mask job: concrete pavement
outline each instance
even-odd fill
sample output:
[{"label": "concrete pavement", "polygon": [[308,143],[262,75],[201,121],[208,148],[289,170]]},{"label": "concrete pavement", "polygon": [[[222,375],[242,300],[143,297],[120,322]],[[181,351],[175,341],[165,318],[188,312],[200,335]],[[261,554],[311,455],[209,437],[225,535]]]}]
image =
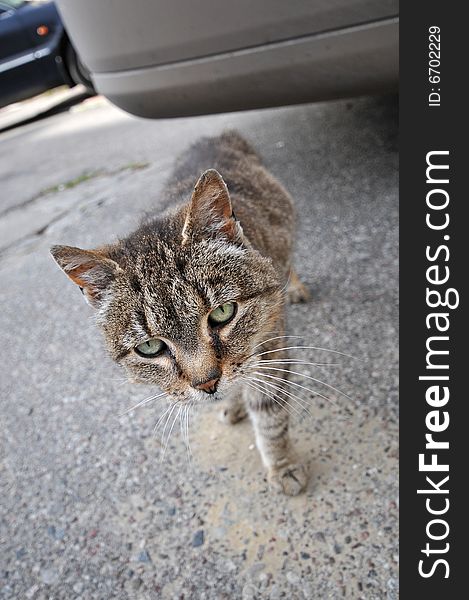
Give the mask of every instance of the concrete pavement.
[{"label": "concrete pavement", "polygon": [[[252,599],[397,599],[397,462],[398,458],[397,419],[397,196],[396,99],[385,97],[190,119],[148,121],[134,118],[102,101],[0,134],[0,328],[2,335],[0,433],[0,597],[7,599]],[[295,498],[270,495],[248,422],[229,428],[217,422],[216,411],[205,409],[193,417],[190,431],[193,459],[189,464],[179,433],[174,433],[162,465],[160,444],[151,431],[164,406],[151,405],[119,418],[120,413],[153,391],[125,383],[121,373],[106,356],[92,320],[92,312],[47,255],[53,242],[91,247],[132,230],[143,212],[158,210],[159,192],[177,154],[198,136],[215,134],[226,128],[237,128],[253,143],[296,200],[298,215],[297,270],[313,291],[313,301],[289,308],[289,329],[308,345],[337,349],[360,359],[343,359],[320,375],[349,395],[351,400],[329,390],[333,404],[304,393],[313,418],[304,413],[292,422],[292,434],[312,473],[307,493]],[[311,350],[301,355],[307,360],[327,361],[328,355]]]}]

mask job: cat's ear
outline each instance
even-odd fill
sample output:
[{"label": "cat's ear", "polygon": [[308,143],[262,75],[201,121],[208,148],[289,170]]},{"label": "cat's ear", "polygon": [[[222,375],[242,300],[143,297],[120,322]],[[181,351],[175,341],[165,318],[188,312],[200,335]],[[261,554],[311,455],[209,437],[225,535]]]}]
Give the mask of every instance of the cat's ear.
[{"label": "cat's ear", "polygon": [[229,194],[227,187],[220,174],[214,169],[209,169],[203,173],[195,185],[182,233],[183,244],[187,243],[194,232],[207,236],[220,235],[232,241],[240,241],[242,237],[242,230],[234,215]]},{"label": "cat's ear", "polygon": [[57,245],[52,247],[50,251],[54,259],[60,267],[71,280],[80,287],[88,303],[97,308],[100,304],[106,291],[114,280],[117,275],[121,270],[118,264],[107,256],[105,249],[99,250],[84,250],[74,247]]}]

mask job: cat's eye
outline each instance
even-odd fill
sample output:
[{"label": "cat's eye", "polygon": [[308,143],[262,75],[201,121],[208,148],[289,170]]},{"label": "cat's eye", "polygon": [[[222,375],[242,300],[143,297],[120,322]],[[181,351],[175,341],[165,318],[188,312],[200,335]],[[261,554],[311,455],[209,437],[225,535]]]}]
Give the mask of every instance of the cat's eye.
[{"label": "cat's eye", "polygon": [[209,324],[214,327],[227,324],[234,316],[236,312],[237,305],[233,302],[229,302],[219,306],[215,309],[211,311],[208,317]]},{"label": "cat's eye", "polygon": [[167,345],[160,339],[156,338],[152,338],[138,345],[134,348],[136,353],[143,357],[150,358],[156,357],[163,352]]}]

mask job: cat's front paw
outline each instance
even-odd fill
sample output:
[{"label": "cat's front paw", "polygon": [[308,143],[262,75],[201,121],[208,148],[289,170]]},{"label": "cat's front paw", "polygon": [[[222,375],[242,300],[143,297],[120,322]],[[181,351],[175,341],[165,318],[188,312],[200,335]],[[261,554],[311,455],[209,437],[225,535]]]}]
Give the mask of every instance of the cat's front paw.
[{"label": "cat's front paw", "polygon": [[307,287],[303,283],[298,280],[296,284],[292,286],[287,289],[287,300],[289,304],[303,303],[307,303],[311,298],[311,294]]},{"label": "cat's front paw", "polygon": [[222,409],[219,413],[219,418],[222,423],[231,425],[235,424],[247,417],[247,410],[242,406],[237,405],[235,406],[229,406]]},{"label": "cat's front paw", "polygon": [[290,463],[283,466],[272,467],[269,471],[269,482],[272,488],[282,492],[287,495],[291,496],[295,496],[301,493],[305,489],[307,481],[307,472],[305,467],[300,463]]},{"label": "cat's front paw", "polygon": [[290,278],[288,284],[286,293],[288,302],[291,304],[296,303],[304,303],[308,302],[311,298],[311,294],[307,287],[301,281],[295,271],[291,271]]}]

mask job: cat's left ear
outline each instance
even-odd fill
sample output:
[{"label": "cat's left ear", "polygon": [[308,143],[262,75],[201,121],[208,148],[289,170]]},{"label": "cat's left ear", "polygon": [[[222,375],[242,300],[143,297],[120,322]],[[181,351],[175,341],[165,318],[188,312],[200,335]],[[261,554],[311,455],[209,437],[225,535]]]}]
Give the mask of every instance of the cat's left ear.
[{"label": "cat's left ear", "polygon": [[67,246],[53,246],[50,251],[54,259],[67,276],[76,284],[80,287],[88,303],[98,309],[106,292],[117,276],[122,270],[118,264],[108,257],[105,249],[95,250],[84,250],[79,248]]},{"label": "cat's left ear", "polygon": [[242,241],[242,229],[233,212],[228,189],[221,175],[214,168],[204,172],[199,179],[194,189],[182,233],[183,244],[187,243],[193,233],[197,232],[203,235],[214,236],[223,236],[232,241]]}]

